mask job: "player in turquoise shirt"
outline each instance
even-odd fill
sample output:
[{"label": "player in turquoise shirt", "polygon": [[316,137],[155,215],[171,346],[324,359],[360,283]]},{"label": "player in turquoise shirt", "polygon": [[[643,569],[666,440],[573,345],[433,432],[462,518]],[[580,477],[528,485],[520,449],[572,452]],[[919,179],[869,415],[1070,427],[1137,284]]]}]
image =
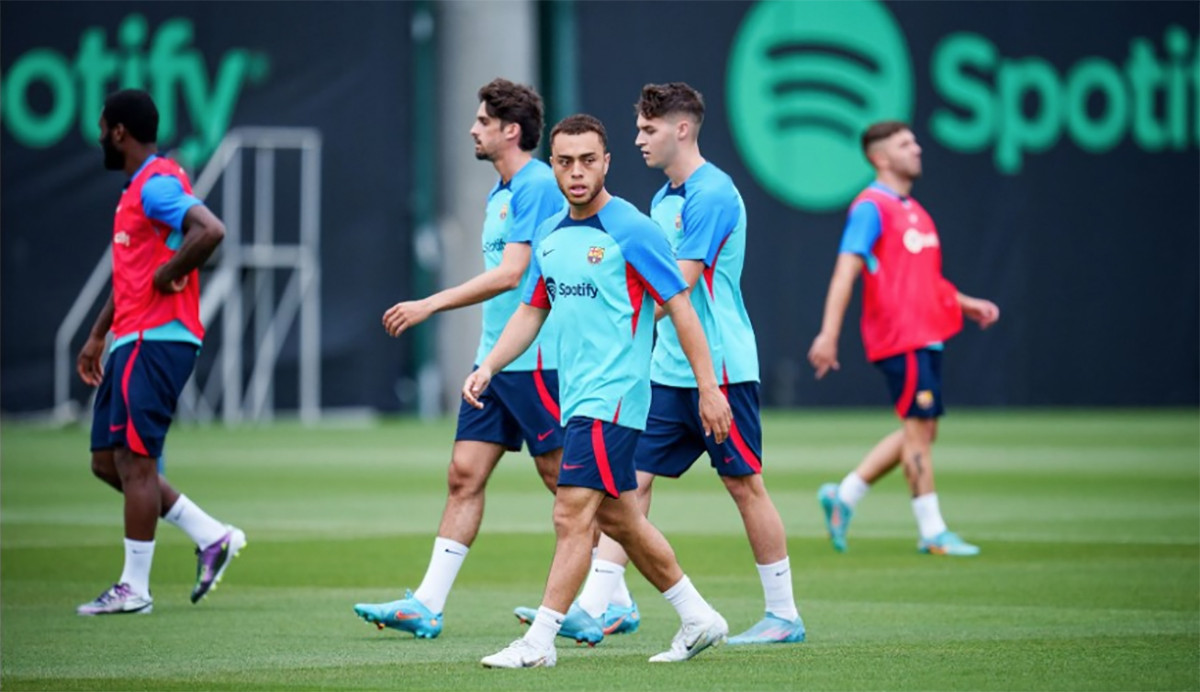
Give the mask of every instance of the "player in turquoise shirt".
[{"label": "player in turquoise shirt", "polygon": [[556,548],[542,602],[526,636],[481,661],[486,667],[513,668],[552,666],[556,663],[555,637],[566,620],[584,620],[575,628],[584,642],[602,639],[601,624],[570,604],[586,573],[596,525],[623,545],[646,577],[678,611],[682,622],[669,650],[650,658],[655,662],[685,661],[710,646],[723,642],[729,629],[723,618],[706,602],[680,568],[667,541],[645,517],[630,490],[636,488],[633,452],[648,412],[650,363],[654,302],[660,303],[677,324],[681,343],[698,377],[700,421],[718,442],[726,439],[731,412],[718,387],[704,336],[667,243],[652,221],[603,189],[610,158],[604,126],[592,116],[578,115],[564,119],[551,131],[552,163],[559,186],[571,207],[546,223],[549,232],[535,244],[533,270],[521,305],[493,349],[463,384],[464,401],[486,408],[482,399],[495,373],[526,349],[553,310],[558,325],[563,418],[566,434],[554,510]]},{"label": "player in turquoise shirt", "polygon": [[[652,367],[653,397],[647,426],[636,447],[639,504],[648,512],[655,477],[679,478],[705,452],[738,507],[753,553],[764,592],[765,616],[747,631],[729,639],[729,644],[792,643],[805,641],[805,628],[794,599],[785,529],[763,482],[758,360],[754,333],[741,297],[740,280],[745,257],[747,226],[745,205],[731,178],[701,155],[697,138],[705,115],[702,95],[684,82],[644,86],[638,106],[636,143],[649,167],[661,169],[669,179],[653,199],[651,216],[670,241],[681,272],[691,289],[691,299],[708,339],[714,368],[733,412],[729,439],[721,443],[705,436],[696,415],[697,381],[683,357],[678,333],[672,320],[659,320]],[[640,617],[623,579],[627,556],[618,544],[604,536],[577,605],[590,615],[604,620],[607,634],[635,630]]]},{"label": "player in turquoise shirt", "polygon": [[[557,356],[552,328],[496,376],[483,410],[461,403],[448,480],[447,499],[425,576],[416,590],[392,602],[355,604],[355,613],[370,623],[409,632],[421,638],[436,638],[443,628],[443,610],[451,588],[481,525],[487,480],[506,450],[519,451],[524,441],[547,488],[554,492],[563,443],[558,397]],[[500,177],[488,195],[482,234],[484,272],[466,282],[423,299],[397,303],[383,315],[383,325],[395,337],[439,312],[482,302],[483,326],[476,364],[481,363],[521,301],[518,288],[529,270],[532,244],[539,224],[566,206],[550,167],[531,156],[540,141],[543,123],[543,102],[533,88],[497,78],[478,91],[480,102],[471,131],[477,159],[491,161]]]}]

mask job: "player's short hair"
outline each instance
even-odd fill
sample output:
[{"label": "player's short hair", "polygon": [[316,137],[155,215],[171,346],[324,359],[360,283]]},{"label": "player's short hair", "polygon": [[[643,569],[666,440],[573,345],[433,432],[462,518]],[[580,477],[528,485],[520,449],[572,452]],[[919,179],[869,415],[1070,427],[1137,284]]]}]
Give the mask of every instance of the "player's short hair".
[{"label": "player's short hair", "polygon": [[861,137],[861,146],[865,157],[871,146],[877,142],[888,138],[899,132],[912,129],[906,122],[891,120],[887,120],[874,123],[867,128],[863,133]]},{"label": "player's short hair", "polygon": [[110,130],[119,124],[124,126],[127,132],[138,142],[145,144],[156,142],[159,122],[159,113],[151,97],[146,91],[137,89],[124,89],[108,95],[105,100],[102,115]]},{"label": "player's short hair", "polygon": [[478,90],[478,99],[483,102],[489,116],[497,118],[503,123],[516,123],[521,131],[519,146],[522,151],[532,151],[538,146],[544,125],[543,102],[540,96],[532,87],[501,78],[496,78]]},{"label": "player's short hair", "polygon": [[643,87],[639,101],[635,105],[636,112],[648,119],[663,117],[672,114],[684,114],[693,119],[699,127],[703,122],[705,110],[703,97],[700,92],[684,82],[672,82],[664,84],[647,84]]},{"label": "player's short hair", "polygon": [[599,136],[604,152],[608,151],[606,130],[602,122],[593,116],[586,114],[575,114],[565,118],[555,125],[551,132],[550,137],[552,144],[555,137],[560,134],[573,135],[579,135],[594,131]]}]

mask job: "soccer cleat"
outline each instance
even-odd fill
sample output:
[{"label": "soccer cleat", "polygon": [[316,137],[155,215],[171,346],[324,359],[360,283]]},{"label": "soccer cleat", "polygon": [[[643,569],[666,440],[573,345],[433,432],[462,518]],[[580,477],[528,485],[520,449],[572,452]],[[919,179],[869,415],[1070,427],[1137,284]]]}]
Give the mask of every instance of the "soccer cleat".
[{"label": "soccer cleat", "polygon": [[803,622],[799,616],[794,620],[789,621],[767,612],[763,619],[746,631],[728,639],[728,645],[764,644],[771,643],[800,643],[805,641],[806,634]]},{"label": "soccer cleat", "polygon": [[[580,644],[586,644],[593,647],[602,641],[606,633],[606,629],[599,620],[591,616],[579,606],[577,602],[573,602],[563,621],[558,636],[573,640]],[[522,624],[531,625],[537,616],[537,609],[525,607],[516,607],[513,612]],[[636,620],[633,628],[626,631],[633,631],[637,626]]]},{"label": "soccer cleat", "polygon": [[723,617],[714,610],[709,615],[698,621],[684,623],[673,638],[670,649],[650,658],[649,662],[682,662],[690,659],[709,647],[718,646],[726,641],[728,626]]},{"label": "soccer cleat", "polygon": [[640,625],[640,614],[636,602],[632,602],[631,607],[624,607],[610,604],[603,615],[602,627],[604,635],[619,634],[631,634],[637,631]]},{"label": "soccer cleat", "polygon": [[77,607],[77,615],[90,616],[110,614],[151,614],[153,607],[152,596],[136,594],[127,583],[119,583],[112,586],[101,594],[94,600]]},{"label": "soccer cleat", "polygon": [[359,603],[354,606],[354,612],[362,619],[377,626],[381,631],[385,627],[413,633],[418,638],[435,638],[442,632],[442,614],[434,614],[422,603],[412,596],[412,590],[406,590],[405,599],[379,604]]},{"label": "soccer cleat", "polygon": [[980,554],[980,548],[966,542],[954,532],[946,530],[931,539],[918,541],[918,552],[928,554],[952,556],[974,556]]},{"label": "soccer cleat", "polygon": [[553,646],[543,649],[536,646],[526,639],[522,638],[513,642],[506,648],[481,660],[482,665],[487,668],[520,668],[555,667],[557,658],[556,650]]},{"label": "soccer cleat", "polygon": [[819,488],[818,497],[824,512],[826,525],[832,546],[837,552],[847,552],[846,533],[850,521],[853,515],[853,509],[838,498],[838,485],[834,483],[826,483]]},{"label": "soccer cleat", "polygon": [[233,560],[247,544],[245,532],[227,524],[227,533],[211,545],[203,549],[197,548],[197,570],[196,581],[190,596],[191,603],[197,603],[216,587],[223,577],[225,571]]}]

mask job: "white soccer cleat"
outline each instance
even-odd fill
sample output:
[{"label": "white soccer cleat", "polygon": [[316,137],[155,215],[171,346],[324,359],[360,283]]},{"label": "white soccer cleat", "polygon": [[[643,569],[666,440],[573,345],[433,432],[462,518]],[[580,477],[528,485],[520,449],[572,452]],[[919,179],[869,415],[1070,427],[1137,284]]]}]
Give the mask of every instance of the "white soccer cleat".
[{"label": "white soccer cleat", "polygon": [[729,630],[727,622],[720,614],[713,610],[710,615],[700,620],[684,623],[673,638],[670,649],[650,658],[649,662],[682,662],[690,659],[709,647],[718,646],[726,641]]},{"label": "white soccer cleat", "polygon": [[114,614],[150,614],[153,609],[153,601],[150,596],[137,593],[126,583],[119,583],[112,586],[101,594],[94,600],[77,607],[77,615],[88,616]]},{"label": "white soccer cleat", "polygon": [[528,640],[521,638],[513,642],[506,648],[481,660],[483,666],[489,668],[521,668],[552,667],[556,665],[557,656],[555,647],[539,648]]}]

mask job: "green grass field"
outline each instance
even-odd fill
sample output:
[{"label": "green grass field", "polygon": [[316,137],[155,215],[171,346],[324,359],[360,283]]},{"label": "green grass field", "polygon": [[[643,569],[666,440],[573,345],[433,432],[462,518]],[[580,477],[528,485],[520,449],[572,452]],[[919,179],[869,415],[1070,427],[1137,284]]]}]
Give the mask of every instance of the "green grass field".
[{"label": "green grass field", "polygon": [[[920,557],[904,482],[898,475],[881,481],[858,509],[845,556],[829,550],[814,492],[821,482],[840,479],[894,422],[886,411],[774,413],[765,419],[767,482],[787,526],[796,590],[810,640],[802,645],[719,649],[682,665],[650,665],[645,659],[666,647],[678,621],[668,605],[636,574],[629,581],[644,614],[641,631],[586,649],[562,642],[557,669],[523,671],[485,671],[477,661],[522,634],[511,607],[537,604],[553,548],[549,498],[523,455],[509,455],[492,479],[483,529],[449,599],[443,636],[427,642],[357,621],[350,608],[356,601],[389,600],[420,583],[440,514],[453,425],[395,421],[365,428],[175,429],[168,449],[170,479],[211,513],[246,529],[251,542],[215,593],[195,607],[187,599],[195,569],[190,544],[177,529],[162,524],[153,575],[155,613],[146,617],[79,618],[73,610],[120,575],[121,497],[89,476],[86,433],[6,422],[0,432],[0,685],[5,689],[392,689],[699,690],[703,689],[910,690],[1200,690],[1200,418],[1195,410],[1166,412],[955,412],[945,420],[935,456],[943,511],[952,527],[984,548],[978,559]],[[761,589],[736,511],[704,460],[683,480],[659,483],[652,517],[675,546],[685,571],[738,632],[762,613]]]}]

